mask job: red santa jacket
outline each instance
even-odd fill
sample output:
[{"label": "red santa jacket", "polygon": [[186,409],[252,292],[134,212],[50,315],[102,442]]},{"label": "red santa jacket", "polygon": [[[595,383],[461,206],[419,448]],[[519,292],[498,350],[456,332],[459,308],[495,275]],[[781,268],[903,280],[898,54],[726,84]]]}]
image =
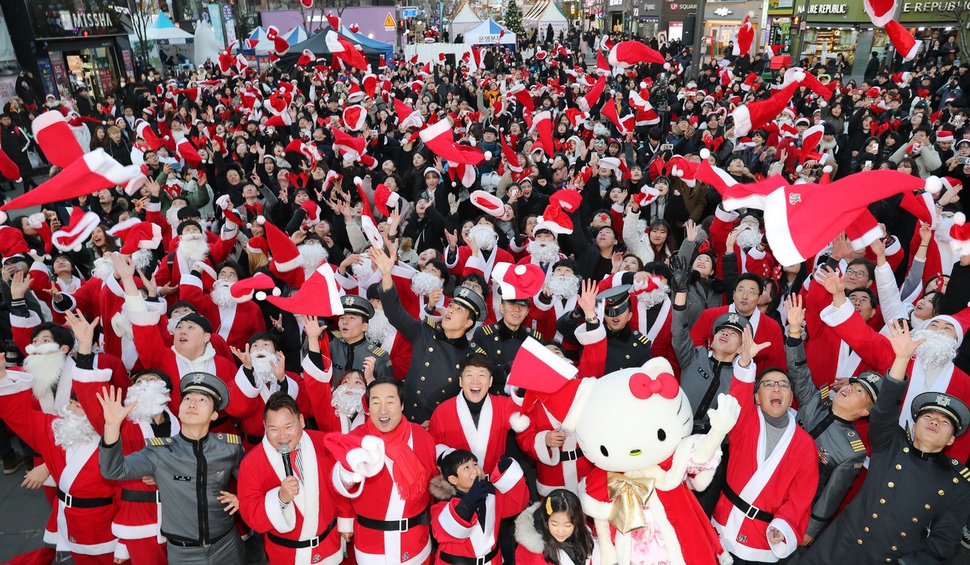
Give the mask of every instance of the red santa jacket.
[{"label": "red santa jacket", "polygon": [[[434,504],[431,510],[432,519],[431,524],[434,537],[438,544],[438,562],[443,562],[441,554],[471,558],[483,558],[497,547],[500,521],[516,515],[524,509],[529,501],[529,492],[525,482],[523,471],[517,462],[513,461],[503,474],[496,466],[487,478],[495,487],[495,493],[487,495],[485,501],[485,518],[482,524],[476,512],[468,522],[457,514],[456,507],[461,499],[461,493],[456,493],[451,496],[443,496],[446,492],[436,493],[440,500]],[[501,551],[494,558],[484,563],[494,565],[501,565],[502,561]],[[433,482],[432,487],[442,484],[450,486],[444,477],[438,476]]]},{"label": "red santa jacket", "polygon": [[[214,243],[210,242],[209,251],[202,261],[208,268],[203,275],[204,290],[209,291],[216,276],[215,267],[226,261],[235,245],[237,232],[234,230],[230,232],[223,232],[222,236]],[[191,273],[193,265],[179,250],[176,243],[172,251],[164,257],[159,264],[156,273],[156,282],[160,288],[171,283],[176,287],[183,274]],[[167,296],[169,306],[180,300],[179,293],[175,292]]]},{"label": "red santa jacket", "polygon": [[[262,443],[265,434],[264,417],[265,403],[273,393],[283,390],[283,385],[275,379],[267,385],[259,381],[251,382],[244,366],[240,366],[236,372],[231,390],[232,400],[235,404],[233,416],[241,420],[239,427],[244,440],[243,445],[247,452]],[[296,401],[302,414],[309,419],[313,414],[311,402],[305,389],[302,377],[294,373],[285,372],[285,392]]]},{"label": "red santa jacket", "polygon": [[300,491],[290,504],[281,507],[279,497],[280,485],[286,477],[282,455],[265,439],[244,457],[240,465],[238,487],[239,508],[242,518],[258,532],[293,541],[308,541],[326,532],[317,546],[294,549],[277,544],[267,535],[265,546],[270,563],[300,565],[310,563],[328,565],[338,565],[343,559],[341,540],[336,524],[339,504],[344,506],[343,516],[348,515],[349,509],[345,499],[337,495],[333,488],[332,479],[334,462],[324,447],[324,433],[304,429],[297,451],[303,474],[294,466],[294,471],[300,480]]},{"label": "red santa jacket", "polygon": [[[117,501],[118,511],[111,526],[111,532],[121,540],[153,538],[160,544],[165,544],[165,539],[161,534],[159,518],[159,502],[132,502],[119,497]],[[97,395],[109,382],[110,373],[103,370],[89,370],[76,368],[74,378],[74,390],[91,424],[98,433],[104,435],[104,417]],[[145,448],[147,440],[156,437],[149,422],[137,423],[126,418],[121,427],[121,439],[123,452],[126,456]],[[157,493],[157,487],[146,484],[140,479],[117,482],[122,492],[131,491],[138,493]],[[177,417],[166,408],[172,437],[180,432],[180,423]]]},{"label": "red santa jacket", "polygon": [[511,428],[510,419],[512,415],[517,413],[517,407],[509,397],[492,395],[487,395],[480,412],[477,427],[462,393],[445,401],[435,409],[430,420],[428,431],[435,440],[438,457],[449,450],[460,449],[471,451],[477,458],[482,469],[493,469],[497,465],[500,457],[505,454],[508,433]]},{"label": "red santa jacket", "polygon": [[[81,499],[112,498],[116,493],[116,484],[102,477],[98,460],[98,439],[65,449],[55,444],[52,424],[56,418],[32,408],[31,377],[25,372],[7,371],[7,378],[0,382],[0,411],[6,424],[23,440],[40,453],[60,492]],[[110,532],[112,522],[118,507],[114,504],[90,508],[69,507],[62,501],[58,501],[52,517],[56,530],[49,524],[44,536],[44,542],[57,545],[58,550],[85,555],[111,555],[114,551],[118,539]]]},{"label": "red santa jacket", "polygon": [[[755,343],[771,342],[771,346],[763,350],[755,357],[754,362],[761,368],[774,367],[787,368],[787,362],[784,347],[781,327],[775,320],[755,309],[749,320],[753,330]],[[706,347],[713,337],[713,324],[720,315],[730,312],[735,312],[734,305],[705,309],[692,328],[690,334],[695,346],[702,346]]]},{"label": "red santa jacket", "polygon": [[[736,365],[730,392],[742,406],[739,420],[729,434],[730,452],[726,478],[726,484],[746,502],[774,515],[770,523],[747,516],[722,494],[711,517],[725,549],[736,556],[749,561],[774,562],[790,556],[802,542],[807,528],[811,506],[818,484],[818,463],[815,443],[811,436],[797,425],[793,410],[789,409],[787,426],[780,440],[769,455],[765,456],[765,421],[762,411],[753,399],[756,367],[754,363],[745,368]],[[785,541],[773,547],[767,542],[766,532],[771,525],[784,534]]]},{"label": "red santa jacket", "polygon": [[[332,365],[320,359],[319,355],[311,352],[302,360],[303,372],[303,381],[317,424],[322,432],[329,432],[348,433],[362,424],[365,419],[363,398],[361,400],[361,406],[360,410],[353,419],[338,414],[332,403],[333,394],[332,387]],[[320,366],[312,360],[315,355],[318,359]],[[323,363],[327,365],[326,369],[322,368]]]},{"label": "red santa jacket", "polygon": [[505,262],[510,263],[514,262],[512,256],[505,250],[496,246],[492,251],[488,259],[483,259],[481,250],[478,255],[473,257],[468,246],[459,246],[457,256],[453,262],[449,262],[447,249],[445,255],[445,262],[451,274],[457,275],[462,277],[472,273],[477,273],[482,275],[486,280],[490,280],[491,271],[495,264]]},{"label": "red santa jacket", "polygon": [[[351,518],[340,518],[338,524],[341,532],[353,532],[354,536],[356,561],[360,565],[418,565],[430,563],[431,547],[428,525],[417,525],[403,532],[395,531],[386,532],[365,527]],[[385,456],[384,466],[377,474],[353,485],[344,485],[338,473],[332,475],[338,493],[349,498],[354,515],[376,520],[393,521],[413,518],[426,513],[431,501],[427,492],[413,500],[405,500],[399,494],[389,467],[393,462]],[[410,438],[408,443],[420,462],[426,466],[432,476],[439,474],[435,462],[435,447],[433,437],[419,425],[402,420],[399,425],[410,427]],[[368,426],[360,426],[347,434],[357,440],[368,435]]]},{"label": "red santa jacket", "polygon": [[213,302],[209,294],[204,294],[202,280],[193,274],[189,273],[182,275],[180,287],[180,299],[193,304],[198,312],[209,320],[213,327],[214,332],[224,339],[229,346],[244,351],[249,338],[253,335],[266,330],[265,321],[262,311],[256,303],[249,301],[238,303],[234,301],[226,307],[220,307]]},{"label": "red santa jacket", "polygon": [[[753,248],[745,253],[740,246],[735,243],[733,251],[737,262],[737,274],[751,273],[769,279],[778,263],[769,251]],[[717,257],[723,258],[727,252],[727,237],[736,226],[735,222],[739,216],[737,212],[725,212],[719,208],[715,211],[714,220],[711,225],[711,240]],[[717,275],[723,278],[723,261],[718,261],[716,268]]]},{"label": "red santa jacket", "polygon": [[876,367],[862,360],[856,350],[840,338],[839,333],[823,322],[820,315],[824,305],[831,302],[831,296],[822,285],[812,282],[805,297],[806,313],[806,328],[809,338],[805,345],[807,363],[812,375],[812,379],[816,386],[821,389],[833,383],[835,379],[855,376],[867,370],[882,372],[888,367]]},{"label": "red santa jacket", "polygon": [[525,414],[528,418],[528,426],[517,435],[516,439],[521,449],[536,461],[537,477],[537,489],[540,495],[545,496],[557,488],[565,488],[577,494],[579,482],[592,470],[592,465],[582,453],[574,433],[567,432],[562,447],[548,447],[545,442],[550,431],[561,430],[561,422],[557,421],[540,402],[531,402]]}]

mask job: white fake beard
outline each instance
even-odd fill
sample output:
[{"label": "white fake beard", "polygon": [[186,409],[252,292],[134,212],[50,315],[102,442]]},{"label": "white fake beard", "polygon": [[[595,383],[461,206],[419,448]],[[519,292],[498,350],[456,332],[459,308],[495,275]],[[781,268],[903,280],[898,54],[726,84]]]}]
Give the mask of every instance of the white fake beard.
[{"label": "white fake beard", "polygon": [[939,369],[945,366],[955,358],[958,350],[957,341],[941,330],[924,330],[911,331],[911,338],[915,341],[926,339],[924,343],[917,347],[916,356],[926,369]]},{"label": "white fake beard", "polygon": [[185,315],[179,315],[177,316],[173,316],[168,319],[167,329],[170,335],[174,335],[177,326],[180,321]]},{"label": "white fake beard", "polygon": [[411,278],[411,288],[414,293],[419,296],[426,296],[436,289],[441,289],[443,286],[441,279],[437,276],[433,274],[425,272],[418,272]]},{"label": "white fake beard", "polygon": [[96,441],[100,437],[88,420],[85,416],[76,414],[64,406],[59,411],[59,417],[52,422],[52,428],[55,444],[66,450],[75,445],[82,445]]},{"label": "white fake beard", "polygon": [[113,278],[115,273],[112,261],[110,257],[100,257],[95,259],[91,274],[92,277],[97,278],[103,281]]},{"label": "white fake beard", "polygon": [[762,235],[759,231],[748,228],[741,231],[737,236],[736,243],[743,249],[750,249],[759,245],[762,241]]},{"label": "white fake beard", "polygon": [[471,228],[468,234],[468,238],[476,241],[480,249],[487,251],[494,249],[498,239],[498,236],[491,225],[483,224],[479,224]]},{"label": "white fake beard", "polygon": [[116,335],[123,338],[133,339],[133,333],[132,324],[127,314],[126,308],[124,306],[121,311],[120,311],[111,318],[111,326]]},{"label": "white fake beard", "polygon": [[375,314],[370,319],[368,323],[368,327],[365,333],[365,338],[371,343],[376,346],[381,346],[387,336],[393,328],[382,309],[375,308]]},{"label": "white fake beard", "polygon": [[337,414],[349,418],[361,412],[363,408],[362,398],[366,388],[361,386],[350,386],[346,383],[338,386],[334,391],[331,404],[335,409]]},{"label": "white fake beard", "polygon": [[146,277],[150,277],[153,274],[145,271],[150,265],[153,259],[153,251],[146,249],[139,249],[131,255],[132,263],[136,269],[142,271]]},{"label": "white fake beard", "polygon": [[235,303],[230,290],[232,283],[224,280],[216,280],[210,293],[210,297],[217,306],[221,308],[227,308]]},{"label": "white fake beard", "polygon": [[579,278],[574,275],[552,275],[547,281],[547,285],[553,294],[564,299],[569,299],[578,294],[579,288]]},{"label": "white fake beard", "polygon": [[32,386],[33,392],[36,397],[49,393],[56,387],[67,360],[67,355],[60,351],[60,346],[56,343],[47,343],[37,346],[27,345],[25,349],[27,356],[24,360],[23,369],[33,377]]},{"label": "white fake beard", "polygon": [[251,359],[253,367],[254,375],[256,379],[264,384],[269,384],[276,380],[276,376],[274,370],[277,361],[274,354],[264,351],[257,351],[251,355]]},{"label": "white fake beard", "polygon": [[944,216],[940,218],[938,227],[935,231],[934,236],[937,242],[947,244],[953,240],[952,236],[950,234],[950,229],[955,224],[953,216]]},{"label": "white fake beard", "polygon": [[166,219],[169,225],[170,226],[175,227],[179,225],[180,221],[178,218],[178,211],[183,207],[170,207],[166,212]]},{"label": "white fake beard", "polygon": [[128,406],[137,401],[137,403],[128,414],[128,419],[135,423],[149,423],[154,416],[161,413],[170,401],[170,394],[164,381],[151,379],[153,380],[142,380],[127,389],[124,405]]},{"label": "white fake beard", "polygon": [[530,255],[541,264],[546,264],[553,263],[559,259],[559,247],[558,242],[554,241],[548,242],[533,241],[528,244],[526,251]]},{"label": "white fake beard", "polygon": [[644,292],[636,293],[638,304],[642,304],[648,310],[662,303],[667,299],[669,287],[662,283],[659,288],[653,290],[648,292]]},{"label": "white fake beard", "polygon": [[325,261],[329,258],[328,250],[321,245],[311,244],[305,244],[298,247],[302,259],[306,278],[309,278],[316,269]]},{"label": "white fake beard", "polygon": [[355,277],[360,280],[370,276],[373,271],[372,263],[370,259],[365,257],[363,260],[363,263],[356,263],[352,265],[352,270]]},{"label": "white fake beard", "polygon": [[179,251],[190,263],[204,260],[209,250],[209,245],[204,234],[186,234],[181,236],[178,248]]}]

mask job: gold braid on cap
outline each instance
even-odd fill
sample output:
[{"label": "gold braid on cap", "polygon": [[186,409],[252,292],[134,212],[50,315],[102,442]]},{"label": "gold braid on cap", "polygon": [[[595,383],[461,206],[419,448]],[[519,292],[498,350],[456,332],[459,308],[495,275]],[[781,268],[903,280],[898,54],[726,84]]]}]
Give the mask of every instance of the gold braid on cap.
[{"label": "gold braid on cap", "polygon": [[553,514],[553,510],[551,500],[551,496],[548,496],[546,500],[545,509],[546,507],[547,515],[550,516]]}]

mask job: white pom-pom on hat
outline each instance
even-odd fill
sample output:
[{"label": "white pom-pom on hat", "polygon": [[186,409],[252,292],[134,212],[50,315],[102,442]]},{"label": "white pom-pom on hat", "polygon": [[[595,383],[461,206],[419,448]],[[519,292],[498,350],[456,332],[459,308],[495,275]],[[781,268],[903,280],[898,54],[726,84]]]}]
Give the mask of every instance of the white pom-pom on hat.
[{"label": "white pom-pom on hat", "polygon": [[485,160],[491,160],[492,158],[492,152],[488,151],[486,151],[485,153],[484,151],[484,156]]},{"label": "white pom-pom on hat", "polygon": [[0,211],[0,223],[6,223],[8,217],[6,213],[2,211]]},{"label": "white pom-pom on hat", "polygon": [[939,177],[935,176],[931,176],[926,179],[925,187],[926,191],[931,194],[935,194],[939,193],[942,189],[943,185],[942,181]]},{"label": "white pom-pom on hat", "polygon": [[823,167],[823,173],[830,173],[833,171],[833,167],[831,165],[827,165]]},{"label": "white pom-pom on hat", "polygon": [[261,215],[256,218],[256,223],[260,225],[262,225],[266,223],[266,220],[264,216]]},{"label": "white pom-pom on hat", "polygon": [[530,424],[530,418],[526,415],[520,412],[514,412],[509,419],[510,425],[515,432],[520,433],[526,430]]},{"label": "white pom-pom on hat", "polygon": [[664,63],[663,68],[666,70],[670,70],[671,66],[669,62],[668,63]]},{"label": "white pom-pom on hat", "polygon": [[954,214],[953,218],[956,225],[964,225],[966,221],[966,215],[962,212],[958,212]]},{"label": "white pom-pom on hat", "polygon": [[700,150],[699,154],[701,158],[705,160],[709,158],[710,156],[710,151],[709,149],[705,147]]},{"label": "white pom-pom on hat", "polygon": [[515,274],[520,276],[524,275],[527,271],[527,269],[525,265],[519,265],[515,267],[514,272]]},{"label": "white pom-pom on hat", "polygon": [[267,297],[267,293],[263,291],[259,291],[255,293],[255,298],[260,301],[264,301]]}]

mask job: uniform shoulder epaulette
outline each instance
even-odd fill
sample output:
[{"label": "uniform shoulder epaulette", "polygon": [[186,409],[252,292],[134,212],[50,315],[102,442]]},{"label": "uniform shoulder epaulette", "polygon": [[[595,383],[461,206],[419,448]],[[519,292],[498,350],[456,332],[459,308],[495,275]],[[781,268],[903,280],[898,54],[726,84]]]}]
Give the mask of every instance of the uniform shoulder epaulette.
[{"label": "uniform shoulder epaulette", "polygon": [[477,347],[475,351],[476,353],[480,354],[487,355],[487,353],[483,348],[479,347]]},{"label": "uniform shoulder epaulette", "polygon": [[378,356],[386,354],[386,351],[379,347],[375,347],[370,351]]},{"label": "uniform shoulder epaulette", "polygon": [[820,395],[823,401],[828,399],[829,397],[830,392],[829,385],[823,385],[819,390]]},{"label": "uniform shoulder epaulette", "polygon": [[857,453],[866,451],[865,445],[861,439],[856,439],[854,440],[850,440],[850,446],[853,450],[853,451]]},{"label": "uniform shoulder epaulette", "polygon": [[436,328],[436,322],[432,317],[428,317],[425,319],[428,325],[434,328],[435,326]]},{"label": "uniform shoulder epaulette", "polygon": [[147,438],[148,445],[155,446],[162,446],[169,445],[173,442],[172,438],[150,437],[152,438]]},{"label": "uniform shoulder epaulette", "polygon": [[638,333],[637,338],[641,343],[645,344],[649,344],[650,340],[646,335]]},{"label": "uniform shoulder epaulette", "polygon": [[223,433],[219,433],[215,435],[217,439],[222,440],[229,444],[240,444],[240,437],[235,434]]},{"label": "uniform shoulder epaulette", "polygon": [[537,340],[542,341],[542,336],[538,330],[536,329],[532,329],[531,332],[533,338]]},{"label": "uniform shoulder epaulette", "polygon": [[490,335],[494,333],[495,329],[492,325],[486,325],[481,328],[485,336],[486,335]]},{"label": "uniform shoulder epaulette", "polygon": [[335,331],[331,332],[331,334],[334,338],[341,339],[342,337],[342,333],[339,331]]},{"label": "uniform shoulder epaulette", "polygon": [[951,458],[950,462],[953,467],[962,478],[970,483],[970,469],[955,458]]}]

